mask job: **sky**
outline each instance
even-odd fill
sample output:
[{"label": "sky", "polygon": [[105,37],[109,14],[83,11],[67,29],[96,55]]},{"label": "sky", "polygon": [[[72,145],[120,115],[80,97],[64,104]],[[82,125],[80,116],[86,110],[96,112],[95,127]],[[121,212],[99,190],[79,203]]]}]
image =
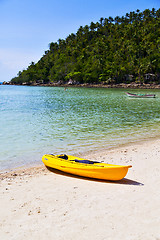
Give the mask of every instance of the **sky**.
[{"label": "sky", "polygon": [[101,17],[106,18],[120,16],[125,16],[125,14],[138,9],[142,11],[149,9],[155,8],[156,10],[160,8],[160,0],[85,0],[0,0],[0,82],[6,81],[10,81],[13,77],[17,76],[17,73],[27,68],[31,62],[37,62],[49,48],[49,43],[55,42],[59,39],[65,39],[70,33],[76,33],[80,26],[90,25],[90,23],[99,21]]}]

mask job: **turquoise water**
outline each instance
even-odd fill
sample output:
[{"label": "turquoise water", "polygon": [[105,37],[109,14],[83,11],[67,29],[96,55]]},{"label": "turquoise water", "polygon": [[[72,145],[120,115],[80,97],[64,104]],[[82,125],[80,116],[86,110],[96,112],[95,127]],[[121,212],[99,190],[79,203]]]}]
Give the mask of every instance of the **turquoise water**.
[{"label": "turquoise water", "polygon": [[155,93],[157,97],[152,99],[134,99],[126,97],[124,89],[83,88],[70,88],[66,89],[58,87],[39,87],[17,86],[6,86],[0,85],[0,170],[21,166],[29,164],[41,163],[41,156],[46,153],[62,154],[60,153],[75,154],[82,154],[91,150],[106,149],[123,143],[127,143],[151,137],[160,137],[160,90],[130,90],[130,92],[145,93]]}]

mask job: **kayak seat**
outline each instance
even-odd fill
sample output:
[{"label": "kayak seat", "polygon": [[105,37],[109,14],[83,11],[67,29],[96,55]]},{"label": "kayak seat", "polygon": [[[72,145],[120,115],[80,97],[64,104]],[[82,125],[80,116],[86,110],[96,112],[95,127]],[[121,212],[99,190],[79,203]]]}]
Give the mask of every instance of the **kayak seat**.
[{"label": "kayak seat", "polygon": [[58,158],[62,158],[63,159],[68,160],[68,156],[65,154],[61,154],[63,155],[59,155]]}]

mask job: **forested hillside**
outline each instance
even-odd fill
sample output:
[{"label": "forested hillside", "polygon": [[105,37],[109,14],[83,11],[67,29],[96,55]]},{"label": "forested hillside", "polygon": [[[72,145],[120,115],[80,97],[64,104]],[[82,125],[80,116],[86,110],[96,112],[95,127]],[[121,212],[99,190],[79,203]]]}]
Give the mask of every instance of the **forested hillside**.
[{"label": "forested hillside", "polygon": [[96,23],[91,22],[90,25],[80,26],[76,34],[71,33],[66,39],[60,39],[56,42],[49,43],[49,49],[37,63],[32,62],[27,69],[19,72],[17,76],[11,80],[11,84],[28,84],[28,85],[36,83],[63,83],[67,82],[71,79],[77,83],[104,83],[108,84],[113,83],[126,83],[135,82],[146,83],[151,82],[160,83],[160,9],[157,10],[153,9],[151,10],[147,9],[142,12],[138,10],[126,14],[125,16],[112,18],[102,18]]}]

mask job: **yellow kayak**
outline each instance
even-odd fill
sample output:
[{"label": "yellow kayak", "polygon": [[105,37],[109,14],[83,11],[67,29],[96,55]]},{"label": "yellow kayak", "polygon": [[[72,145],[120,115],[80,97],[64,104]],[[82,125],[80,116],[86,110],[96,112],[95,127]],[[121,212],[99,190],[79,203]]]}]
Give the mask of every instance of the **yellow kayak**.
[{"label": "yellow kayak", "polygon": [[67,155],[58,155],[46,154],[42,157],[42,161],[45,165],[45,166],[60,170],[64,172],[66,172],[72,174],[86,177],[99,179],[110,180],[114,181],[123,179],[126,175],[128,171],[128,167],[129,168],[133,166],[125,166],[109,164],[104,163],[80,158],[78,157]]}]

